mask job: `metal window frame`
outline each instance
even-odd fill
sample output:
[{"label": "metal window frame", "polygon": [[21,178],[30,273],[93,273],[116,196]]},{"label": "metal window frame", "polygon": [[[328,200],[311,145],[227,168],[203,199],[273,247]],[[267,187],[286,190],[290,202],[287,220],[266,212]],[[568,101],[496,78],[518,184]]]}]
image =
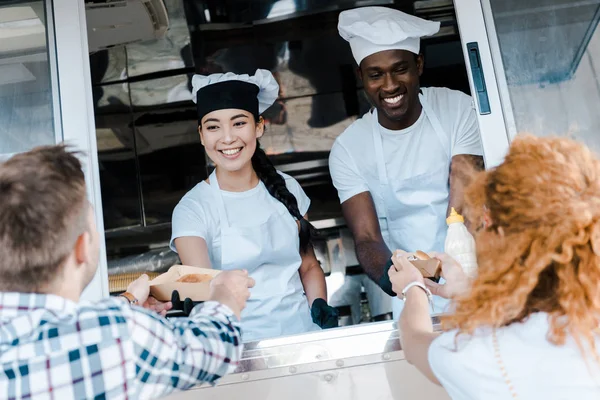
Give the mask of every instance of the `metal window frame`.
[{"label": "metal window frame", "polygon": [[56,46],[55,29],[54,15],[52,7],[53,1],[51,0],[46,0],[44,3],[44,8],[46,23],[46,42],[48,54],[48,59],[50,75],[52,103],[53,119],[55,142],[60,143],[63,139],[62,124],[61,107],[59,86],[57,54]]},{"label": "metal window frame", "polygon": [[[514,115],[509,87],[507,80],[500,46],[499,37],[496,30],[496,26],[492,7],[491,0],[480,0],[488,36],[488,42],[492,57],[497,79],[499,91],[504,113],[506,125],[509,137],[509,141],[512,141],[519,133]],[[579,49],[575,56],[570,69],[567,73],[556,76],[554,78],[565,78],[572,77],[581,62],[594,31],[592,27],[600,21],[600,7],[591,18],[590,25]],[[583,5],[585,5],[586,1],[578,1]],[[546,6],[540,7],[546,9]],[[597,3],[593,2],[594,6]]]},{"label": "metal window frame", "polygon": [[60,119],[62,126],[62,140],[83,153],[82,161],[86,178],[88,197],[94,208],[96,224],[99,236],[100,250],[99,262],[95,277],[82,294],[82,299],[95,300],[108,296],[109,292],[103,218],[95,126],[87,34],[85,3],[79,0],[50,0],[54,29],[54,40],[56,51],[58,87],[60,98]]},{"label": "metal window frame", "polygon": [[480,0],[481,2],[483,15],[485,20],[485,24],[487,32],[488,42],[492,58],[497,81],[500,98],[509,139],[510,142],[515,138],[518,132],[515,119],[508,85],[497,32],[493,15],[491,4],[491,0]]},{"label": "metal window frame", "polygon": [[476,91],[467,48],[467,43],[477,42],[479,49],[479,54],[481,61],[481,67],[485,75],[484,80],[491,110],[489,114],[482,115],[478,102],[474,100],[474,106],[477,111],[486,168],[493,168],[501,163],[508,150],[510,142],[514,136],[509,127],[514,125],[506,80],[501,60],[500,53],[490,8],[484,13],[484,2],[489,6],[489,0],[454,0],[455,11],[471,90],[474,95]]},{"label": "metal window frame", "polygon": [[[45,40],[50,86],[52,117],[52,123],[54,142],[59,143],[63,140],[60,107],[60,97],[58,81],[57,63],[54,30],[55,24],[53,16],[52,6],[53,0],[40,0],[34,3],[25,1],[16,1],[12,3],[4,4],[0,4],[0,6],[30,6],[36,14],[43,12],[44,16],[38,15],[44,26],[45,32]],[[15,155],[30,150],[29,148],[24,148],[14,152],[0,154],[0,162],[3,162]],[[27,59],[30,54],[25,54],[19,58]]]}]

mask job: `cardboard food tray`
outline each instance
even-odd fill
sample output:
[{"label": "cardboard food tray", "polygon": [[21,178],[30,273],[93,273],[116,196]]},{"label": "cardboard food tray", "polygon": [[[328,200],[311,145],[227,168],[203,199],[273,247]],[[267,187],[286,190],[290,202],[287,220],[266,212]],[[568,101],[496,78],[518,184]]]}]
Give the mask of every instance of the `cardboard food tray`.
[{"label": "cardboard food tray", "polygon": [[170,301],[174,290],[178,291],[181,299],[189,298],[193,301],[204,301],[208,300],[209,294],[210,281],[197,283],[175,282],[183,276],[191,274],[205,274],[213,276],[217,275],[222,271],[218,270],[202,268],[183,265],[174,265],[166,272],[158,276],[149,282],[150,286],[150,294],[158,300],[163,301]]},{"label": "cardboard food tray", "polygon": [[421,273],[425,278],[430,278],[439,279],[441,272],[441,262],[436,259],[431,259],[427,260],[409,260]]}]

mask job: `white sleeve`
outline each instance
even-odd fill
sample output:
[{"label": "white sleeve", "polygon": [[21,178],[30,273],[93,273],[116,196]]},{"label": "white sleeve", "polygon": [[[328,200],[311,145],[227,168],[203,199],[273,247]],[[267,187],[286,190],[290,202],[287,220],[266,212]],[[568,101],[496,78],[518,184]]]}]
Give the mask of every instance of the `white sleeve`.
[{"label": "white sleeve", "polygon": [[311,201],[302,188],[298,182],[292,177],[286,174],[277,171],[284,177],[287,188],[294,195],[297,200],[299,211],[302,216],[306,215],[307,212],[310,206]]},{"label": "white sleeve", "polygon": [[465,154],[466,155],[483,155],[479,127],[476,114],[476,110],[474,109],[471,97],[460,92],[460,97],[457,102],[458,106],[457,113],[459,117],[454,127],[453,137],[452,156]]},{"label": "white sleeve", "polygon": [[170,243],[170,247],[173,251],[177,251],[174,244],[175,238],[190,236],[203,238],[207,243],[209,242],[208,233],[208,221],[205,215],[204,210],[199,204],[187,199],[182,199],[174,209],[172,217],[172,233]]},{"label": "white sleeve", "polygon": [[359,171],[352,157],[343,145],[336,141],[331,150],[329,158],[329,165],[330,173],[334,185],[337,190],[340,203],[344,202],[357,194],[369,191],[367,183]]}]

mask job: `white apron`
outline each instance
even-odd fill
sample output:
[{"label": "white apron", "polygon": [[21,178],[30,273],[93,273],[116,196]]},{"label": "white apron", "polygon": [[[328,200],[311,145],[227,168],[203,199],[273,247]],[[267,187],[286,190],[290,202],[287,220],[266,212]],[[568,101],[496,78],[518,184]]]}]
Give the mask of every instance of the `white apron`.
[{"label": "white apron", "polygon": [[229,224],[224,203],[215,172],[210,175],[210,186],[215,190],[220,221],[221,233],[221,270],[235,270],[246,269],[251,277],[256,281],[255,287],[250,290],[251,295],[241,316],[242,335],[244,342],[253,341],[285,335],[297,334],[322,329],[312,321],[308,303],[299,274],[301,258],[299,251],[299,237],[297,223],[282,203],[268,195],[270,203],[264,206],[274,210],[266,220],[255,226],[233,227]]},{"label": "white apron", "polygon": [[[379,126],[376,109],[372,113],[372,129],[374,140],[374,146],[379,182],[379,192],[383,200],[383,207],[379,216],[379,222],[384,240],[392,252],[399,249],[411,252],[415,250],[444,252],[444,246],[447,230],[445,219],[449,198],[449,174],[451,158],[451,143],[450,136],[446,136],[438,119],[421,93],[419,96],[423,109],[444,149],[446,149],[446,157],[431,161],[427,172],[405,179],[393,179],[395,173],[391,172],[392,179],[388,179],[383,149],[382,137]],[[442,312],[449,301],[434,295],[435,313]],[[393,318],[397,319],[403,307],[403,302],[397,298],[393,298]]]}]

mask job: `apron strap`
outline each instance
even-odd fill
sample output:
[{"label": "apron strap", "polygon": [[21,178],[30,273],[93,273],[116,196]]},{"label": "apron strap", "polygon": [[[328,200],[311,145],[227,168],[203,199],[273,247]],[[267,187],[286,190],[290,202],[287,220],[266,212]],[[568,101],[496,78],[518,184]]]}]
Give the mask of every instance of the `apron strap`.
[{"label": "apron strap", "polygon": [[379,127],[377,110],[374,107],[372,114],[372,132],[374,140],[374,147],[377,167],[380,184],[388,184],[388,178],[385,163],[382,141],[381,133]]},{"label": "apron strap", "polygon": [[216,174],[216,168],[211,174],[209,178],[210,183],[210,187],[214,190],[219,214],[220,222],[223,227],[229,228],[229,224],[227,216],[224,202],[220,188],[218,182]]},{"label": "apron strap", "polygon": [[[388,185],[389,183],[384,155],[382,139],[378,118],[377,110],[375,107],[372,112],[372,132],[374,143],[374,148],[379,181],[383,185]],[[439,120],[421,92],[419,98],[422,105],[423,109],[444,149],[445,149],[448,160],[451,160],[452,148],[452,144],[451,137],[445,135],[445,132]],[[383,211],[384,215],[380,216],[380,226],[383,218],[387,223],[387,213],[386,206],[384,203]]]},{"label": "apron strap", "polygon": [[426,115],[430,121],[434,130],[446,152],[449,161],[451,160],[453,147],[451,136],[446,136],[443,128],[437,116],[433,111],[431,107],[422,94],[419,94],[420,101],[424,111]]},{"label": "apron strap", "polygon": [[[381,132],[379,127],[377,110],[373,108],[372,117],[372,132],[374,140],[374,147],[377,167],[379,180],[381,184],[388,184],[388,177],[386,169]],[[419,98],[424,111],[444,149],[445,149],[448,160],[451,160],[453,144],[450,136],[447,136],[439,120],[423,94],[419,94]]]}]

